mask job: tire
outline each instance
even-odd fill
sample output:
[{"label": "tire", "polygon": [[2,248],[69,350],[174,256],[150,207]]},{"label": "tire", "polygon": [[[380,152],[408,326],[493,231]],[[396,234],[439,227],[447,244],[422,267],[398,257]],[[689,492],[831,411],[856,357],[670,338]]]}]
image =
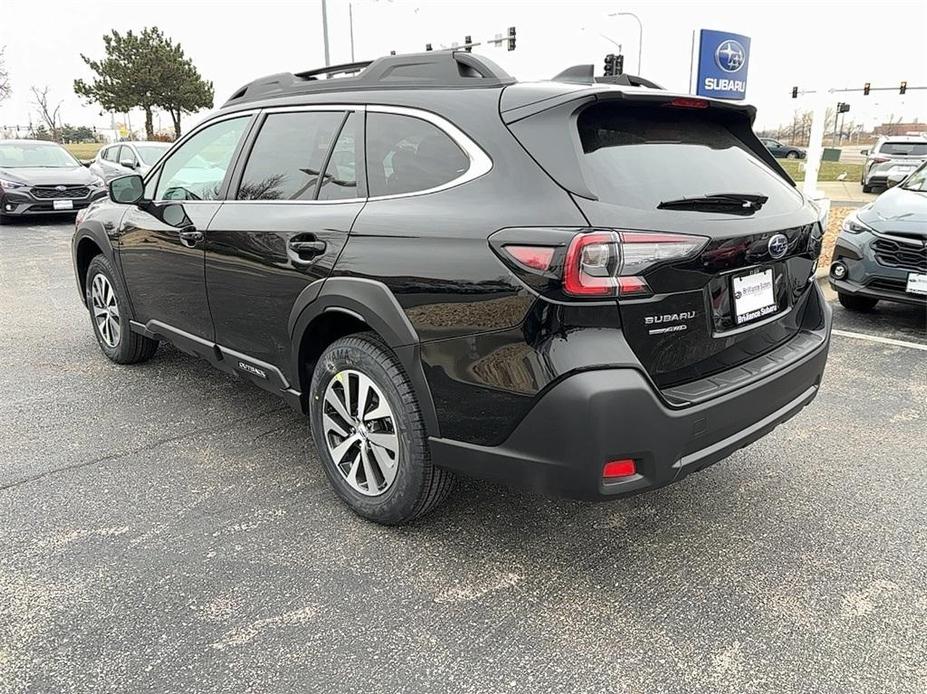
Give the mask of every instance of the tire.
[{"label": "tire", "polygon": [[786,156],[787,160],[788,159],[794,160],[799,158],[799,153],[796,151],[789,151]]},{"label": "tire", "polygon": [[878,299],[851,295],[842,293],[838,293],[838,299],[842,306],[851,311],[864,312],[870,311],[878,304]]},{"label": "tire", "polygon": [[862,185],[862,192],[867,193],[872,193],[873,191],[873,186],[867,185],[864,182]]},{"label": "tire", "polygon": [[[433,465],[420,407],[409,379],[397,358],[375,333],[365,332],[335,340],[321,355],[315,367],[310,388],[310,422],[314,440],[325,472],[337,495],[360,517],[385,525],[397,525],[409,522],[431,511],[443,502],[454,488],[455,478],[451,473]],[[362,417],[357,417],[361,389],[366,393]],[[345,401],[345,385],[350,399]]]},{"label": "tire", "polygon": [[97,255],[91,261],[88,268],[85,283],[85,296],[93,331],[99,345],[104,355],[112,361],[119,364],[132,364],[146,361],[154,355],[158,347],[158,341],[140,335],[131,330],[128,325],[130,317],[127,295],[118,277],[109,261],[102,255]]}]

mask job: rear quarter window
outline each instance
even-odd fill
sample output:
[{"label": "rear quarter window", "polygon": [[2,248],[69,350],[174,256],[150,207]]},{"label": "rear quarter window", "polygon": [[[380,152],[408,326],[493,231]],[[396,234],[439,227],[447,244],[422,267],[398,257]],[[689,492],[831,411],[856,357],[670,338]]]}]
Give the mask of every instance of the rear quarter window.
[{"label": "rear quarter window", "polygon": [[389,113],[367,112],[367,170],[369,193],[371,197],[411,193],[433,189],[457,179],[467,172],[470,164],[469,158],[445,132],[430,122],[415,117]]}]

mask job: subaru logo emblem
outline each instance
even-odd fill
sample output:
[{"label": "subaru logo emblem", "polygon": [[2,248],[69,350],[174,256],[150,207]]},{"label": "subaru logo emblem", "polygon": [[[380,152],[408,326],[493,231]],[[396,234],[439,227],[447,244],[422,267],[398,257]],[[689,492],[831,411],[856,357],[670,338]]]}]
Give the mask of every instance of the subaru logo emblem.
[{"label": "subaru logo emblem", "polygon": [[743,66],[746,54],[744,47],[738,41],[731,39],[727,39],[720,44],[716,50],[715,55],[715,61],[719,68],[726,72],[738,72]]},{"label": "subaru logo emblem", "polygon": [[56,192],[57,191],[62,192],[66,190],[66,186],[60,185],[59,185],[55,187]]},{"label": "subaru logo emblem", "polygon": [[768,248],[769,254],[772,258],[777,259],[782,258],[787,253],[789,244],[787,237],[783,234],[779,233],[772,236],[768,242]]}]

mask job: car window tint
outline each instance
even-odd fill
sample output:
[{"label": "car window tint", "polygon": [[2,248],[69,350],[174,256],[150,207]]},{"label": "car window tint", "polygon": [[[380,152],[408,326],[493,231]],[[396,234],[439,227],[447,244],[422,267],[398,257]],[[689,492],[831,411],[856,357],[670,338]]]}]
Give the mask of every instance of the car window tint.
[{"label": "car window tint", "polygon": [[358,193],[356,170],[357,154],[356,148],[358,143],[361,117],[358,113],[352,113],[348,118],[337,139],[322,181],[318,200],[334,200],[356,198]]},{"label": "car window tint", "polygon": [[886,142],[881,145],[880,152],[882,154],[908,156],[922,156],[927,155],[927,142],[923,143],[907,142]]},{"label": "car window tint", "polygon": [[723,124],[698,112],[660,107],[627,108],[602,101],[583,110],[576,121],[583,153],[580,163],[585,180],[590,182],[596,195],[604,202],[645,210],[655,210],[664,201],[724,192],[747,192],[765,195],[770,198],[766,209],[773,209],[780,204],[793,205],[797,196],[795,189],[756,157],[749,147]]},{"label": "car window tint", "polygon": [[392,195],[427,190],[452,181],[466,172],[469,166],[469,158],[450,137],[435,125],[419,118],[395,114],[367,112],[367,171],[370,196]]},{"label": "car window tint", "polygon": [[221,121],[196,133],[175,151],[162,168],[155,196],[156,200],[208,200],[217,199],[225,176],[236,148],[251,117],[245,116]]},{"label": "car window tint", "polygon": [[333,138],[344,117],[343,112],[329,111],[312,111],[306,112],[269,114],[256,139],[243,174],[237,197],[244,200],[309,200],[314,199],[319,176]]}]

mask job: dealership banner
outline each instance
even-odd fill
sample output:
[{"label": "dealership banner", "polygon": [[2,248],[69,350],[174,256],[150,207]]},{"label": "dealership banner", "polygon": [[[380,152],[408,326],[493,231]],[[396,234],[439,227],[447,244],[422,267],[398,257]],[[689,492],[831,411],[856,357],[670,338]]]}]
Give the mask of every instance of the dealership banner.
[{"label": "dealership banner", "polygon": [[719,31],[702,29],[698,35],[696,95],[733,100],[744,100],[746,95],[750,43],[750,38],[742,35]]}]

